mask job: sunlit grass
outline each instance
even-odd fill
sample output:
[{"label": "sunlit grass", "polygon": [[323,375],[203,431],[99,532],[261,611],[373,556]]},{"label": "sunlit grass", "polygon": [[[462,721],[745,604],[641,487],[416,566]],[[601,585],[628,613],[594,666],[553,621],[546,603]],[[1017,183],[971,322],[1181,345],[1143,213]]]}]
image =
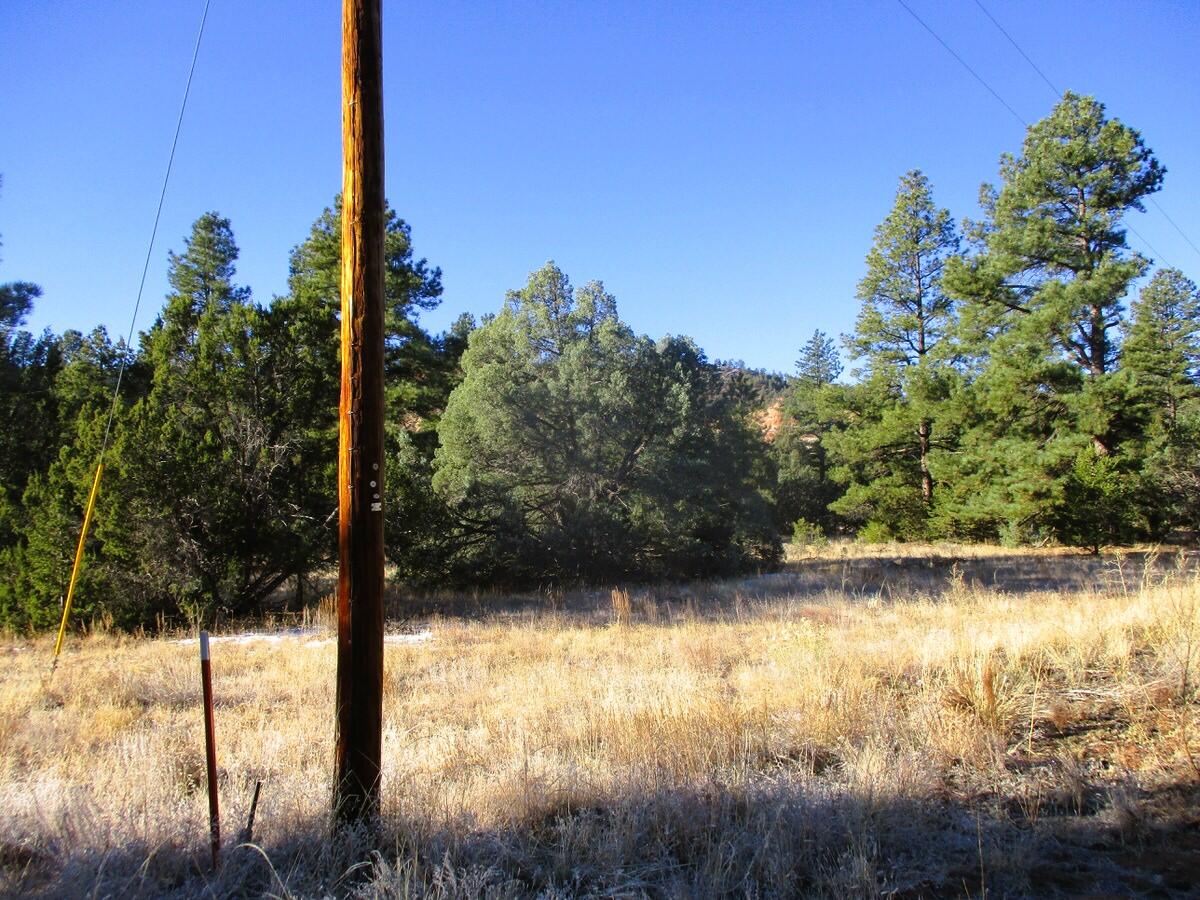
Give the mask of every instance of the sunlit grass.
[{"label": "sunlit grass", "polygon": [[[848,587],[833,564],[823,594],[756,594],[753,581],[707,586],[705,594],[680,599],[680,589],[644,589],[548,605],[545,612],[430,620],[431,641],[387,645],[382,841],[327,837],[332,759],[334,647],[307,637],[214,646],[213,663],[227,865],[221,876],[208,873],[199,672],[195,645],[98,634],[72,642],[52,682],[45,685],[48,641],[9,643],[0,675],[0,858],[4,891],[103,895],[256,892],[476,895],[597,892],[862,894],[966,885],[1024,891],[1045,861],[1039,841],[1068,814],[1102,835],[1171,818],[1148,800],[1161,785],[1192,787],[1197,779],[1196,684],[1200,650],[1200,584],[1185,572],[1139,574],[1108,590],[1013,594],[985,588],[951,570],[923,591],[865,593],[863,577]],[[254,838],[269,857],[234,846],[256,781],[264,785]]]}]

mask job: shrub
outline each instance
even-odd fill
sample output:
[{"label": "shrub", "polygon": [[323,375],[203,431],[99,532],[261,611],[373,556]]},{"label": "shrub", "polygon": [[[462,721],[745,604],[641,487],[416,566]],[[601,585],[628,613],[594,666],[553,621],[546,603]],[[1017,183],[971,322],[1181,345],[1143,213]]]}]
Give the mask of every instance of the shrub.
[{"label": "shrub", "polygon": [[874,520],[868,522],[858,531],[857,536],[858,540],[864,543],[886,543],[895,540],[895,537],[887,525]]},{"label": "shrub", "polygon": [[792,543],[807,547],[820,547],[825,545],[828,541],[821,527],[801,517],[794,522],[792,533]]}]

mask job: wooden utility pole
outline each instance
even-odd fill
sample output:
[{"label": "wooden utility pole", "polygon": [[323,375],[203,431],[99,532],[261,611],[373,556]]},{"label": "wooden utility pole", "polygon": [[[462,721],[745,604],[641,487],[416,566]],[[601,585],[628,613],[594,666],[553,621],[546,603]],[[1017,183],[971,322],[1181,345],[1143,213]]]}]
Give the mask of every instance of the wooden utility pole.
[{"label": "wooden utility pole", "polygon": [[341,292],[341,390],[339,428],[339,577],[334,810],[340,823],[369,822],[378,815],[382,732],[384,546],[383,542],[384,428],[383,362],[384,358],[384,177],[382,93],[381,0],[343,0],[342,34],[343,136],[344,157]]}]

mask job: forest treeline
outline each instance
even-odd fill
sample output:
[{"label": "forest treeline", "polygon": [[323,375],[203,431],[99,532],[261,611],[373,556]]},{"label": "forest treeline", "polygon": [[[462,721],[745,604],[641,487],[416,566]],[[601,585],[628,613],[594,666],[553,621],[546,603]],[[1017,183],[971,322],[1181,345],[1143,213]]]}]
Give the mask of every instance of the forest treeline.
[{"label": "forest treeline", "polygon": [[[1180,271],[1153,265],[1128,245],[1122,220],[1162,186],[1165,170],[1135,130],[1110,117],[1095,99],[1067,93],[1047,117],[1029,128],[1020,153],[1001,156],[998,185],[981,188],[981,220],[956,223],[920,170],[907,172],[867,255],[855,329],[842,343],[853,369],[845,379],[838,345],[819,331],[803,344],[794,374],[765,373],[710,359],[687,337],[640,337],[618,315],[616,301],[599,281],[577,286],[549,262],[480,323],[465,315],[441,335],[425,331],[418,315],[441,302],[441,271],[413,253],[409,225],[388,213],[386,294],[387,464],[385,507],[388,554],[399,579],[427,585],[526,585],[714,576],[774,567],[786,536],[809,542],[848,533],[870,540],[944,538],[1017,544],[1054,542],[1085,547],[1193,534],[1200,519],[1200,293]],[[231,224],[215,212],[202,215],[169,265],[170,292],[156,320],[132,348],[104,331],[31,334],[23,326],[41,291],[24,281],[0,285],[0,626],[33,630],[56,623],[99,450],[109,431],[106,470],[77,596],[80,618],[103,616],[123,626],[261,612],[266,604],[305,605],[335,557],[340,211],[335,201],[291,254],[287,292],[264,305],[235,280],[238,251]]]}]

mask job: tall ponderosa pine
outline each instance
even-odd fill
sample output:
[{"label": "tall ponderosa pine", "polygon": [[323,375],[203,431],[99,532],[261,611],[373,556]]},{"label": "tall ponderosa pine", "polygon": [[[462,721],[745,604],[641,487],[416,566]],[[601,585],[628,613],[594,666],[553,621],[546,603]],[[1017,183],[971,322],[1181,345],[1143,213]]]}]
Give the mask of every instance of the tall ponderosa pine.
[{"label": "tall ponderosa pine", "polygon": [[843,365],[834,340],[818,328],[801,350],[800,355],[796,362],[796,380],[800,383],[818,388],[836,381],[843,371]]},{"label": "tall ponderosa pine", "polygon": [[[437,307],[442,293],[441,270],[413,256],[410,226],[388,207],[385,218],[385,296],[386,370],[389,420],[397,421],[409,415],[425,416],[437,413],[449,392],[440,373],[435,344],[418,325],[419,312]],[[319,408],[336,416],[339,385],[338,377],[341,237],[341,196],[314,221],[307,239],[291,251],[287,296],[275,300],[270,313],[291,333],[293,345],[304,355],[295,373],[310,390],[302,395],[305,404],[320,396]]]},{"label": "tall ponderosa pine", "polygon": [[[1103,393],[1104,376],[1111,372],[1118,348],[1114,336],[1121,322],[1121,302],[1133,280],[1146,272],[1147,260],[1127,249],[1123,218],[1131,210],[1143,210],[1142,200],[1159,189],[1165,172],[1136,131],[1105,115],[1105,107],[1093,98],[1067,93],[1048,117],[1030,127],[1020,156],[1002,155],[1000,190],[984,185],[981,201],[988,218],[978,232],[983,252],[951,268],[946,281],[951,293],[965,301],[964,318],[977,342],[976,348],[997,365],[1012,357],[1006,351],[1022,344],[1049,350],[1074,367],[1084,378],[1083,392]],[[1081,424],[1091,425],[1090,436],[1098,453],[1109,453],[1117,439],[1113,421],[1099,402],[1076,404]]]},{"label": "tall ponderosa pine", "polygon": [[[1048,117],[1028,128],[1021,156],[1003,155],[999,190],[985,185],[980,195],[987,219],[973,232],[979,251],[973,258],[954,260],[946,272],[946,289],[962,302],[962,345],[977,377],[960,408],[967,428],[956,464],[956,497],[945,515],[974,537],[994,536],[999,529],[1014,540],[1078,517],[1068,507],[1082,494],[1070,486],[1091,463],[1078,457],[1086,449],[1094,456],[1120,452],[1122,442],[1136,435],[1128,379],[1115,371],[1124,294],[1149,263],[1127,249],[1123,218],[1161,185],[1164,171],[1136,130],[1106,116],[1104,107],[1094,99],[1067,92]],[[1127,463],[1103,465],[1105,484],[1120,475]],[[1058,536],[1095,545],[1096,538],[1080,539],[1074,525]],[[1113,539],[1125,524],[1111,522]]]},{"label": "tall ponderosa pine", "polygon": [[853,518],[872,520],[895,534],[922,532],[934,497],[935,482],[930,463],[938,405],[947,396],[952,370],[948,364],[945,339],[955,322],[954,304],[942,288],[942,275],[948,260],[958,251],[959,239],[948,210],[936,207],[928,179],[918,170],[904,174],[891,212],[876,229],[874,244],[867,258],[867,273],[859,285],[858,296],[862,303],[854,334],[846,340],[853,358],[863,362],[857,410],[834,442],[842,476],[850,487],[834,508]]}]

